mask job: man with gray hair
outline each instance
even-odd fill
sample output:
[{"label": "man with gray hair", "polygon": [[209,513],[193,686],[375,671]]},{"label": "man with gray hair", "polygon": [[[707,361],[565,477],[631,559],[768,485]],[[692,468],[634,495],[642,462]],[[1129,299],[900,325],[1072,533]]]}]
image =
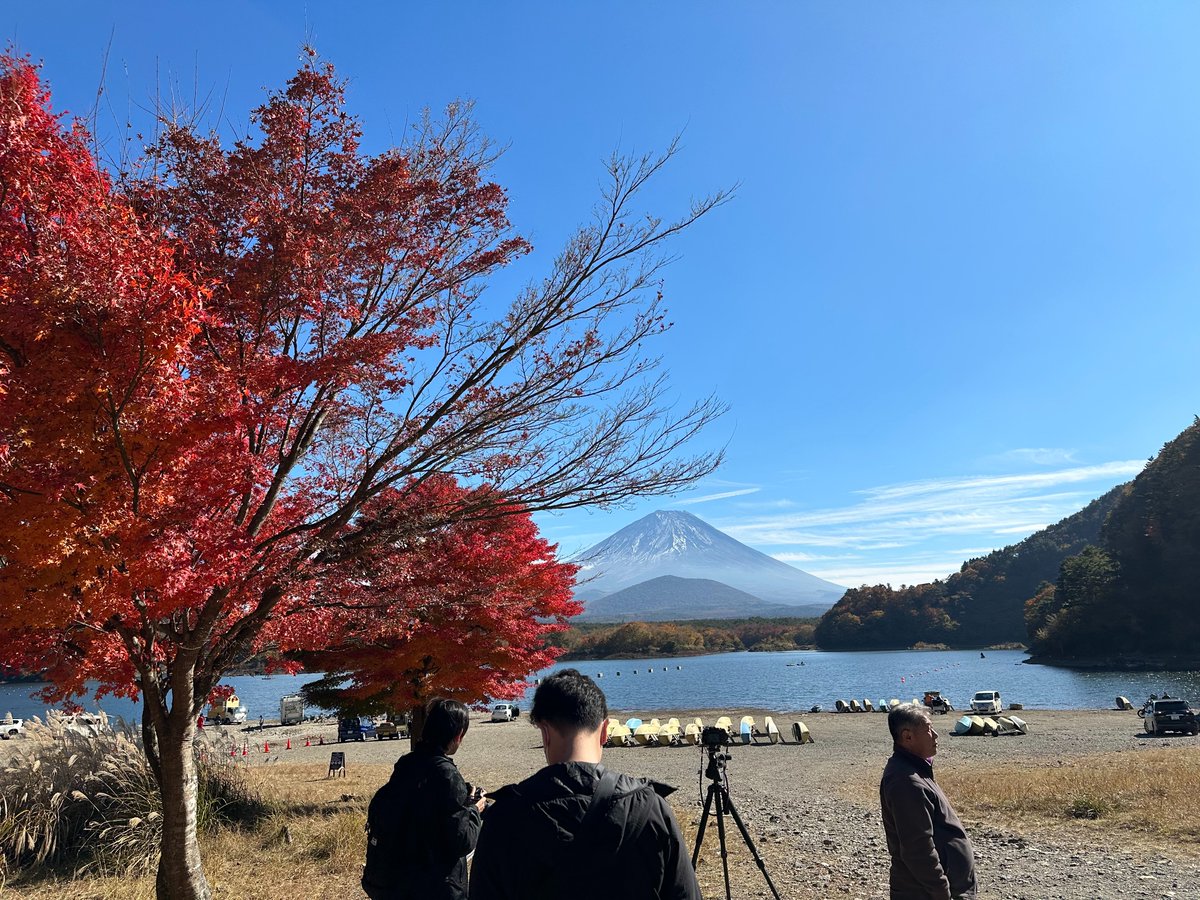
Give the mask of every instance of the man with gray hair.
[{"label": "man with gray hair", "polygon": [[972,900],[977,896],[973,848],[962,824],[933,775],[932,758],[937,752],[938,737],[925,708],[915,704],[901,704],[889,713],[888,724],[894,743],[894,751],[884,770],[880,786],[882,817],[891,861],[890,876],[890,900]]}]

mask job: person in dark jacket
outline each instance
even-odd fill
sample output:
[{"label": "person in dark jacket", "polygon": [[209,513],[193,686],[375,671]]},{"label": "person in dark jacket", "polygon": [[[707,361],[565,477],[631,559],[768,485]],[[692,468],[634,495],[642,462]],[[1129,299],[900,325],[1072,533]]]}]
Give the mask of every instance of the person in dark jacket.
[{"label": "person in dark jacket", "polygon": [[421,739],[414,750],[398,759],[391,778],[374,796],[368,808],[366,862],[361,885],[371,900],[464,900],[467,896],[466,857],[475,846],[486,801],[482,791],[471,791],[450,758],[459,748],[470,724],[467,708],[454,700],[436,699],[428,704]]},{"label": "person in dark jacket", "polygon": [[665,900],[698,900],[700,893],[677,822],[663,797],[674,788],[616,773],[600,764],[607,733],[607,709],[605,695],[591,679],[571,668],[546,677],[535,693],[530,717],[541,733],[547,766],[520,784],[499,789],[487,811],[471,871],[470,900],[586,900],[621,896]]},{"label": "person in dark jacket", "polygon": [[902,704],[889,713],[888,722],[894,743],[894,752],[884,770],[880,787],[882,817],[891,861],[890,876],[890,899],[897,900],[971,900],[977,896],[973,848],[962,824],[933,775],[932,758],[937,752],[937,736],[927,710],[915,704]]}]

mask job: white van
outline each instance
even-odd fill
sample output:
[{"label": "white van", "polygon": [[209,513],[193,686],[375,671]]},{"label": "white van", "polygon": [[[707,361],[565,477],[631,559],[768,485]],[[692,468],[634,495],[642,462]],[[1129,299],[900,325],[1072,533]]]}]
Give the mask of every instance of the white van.
[{"label": "white van", "polygon": [[1001,695],[999,691],[977,691],[971,699],[970,705],[972,712],[979,714],[990,714],[1002,712],[1002,706]]},{"label": "white van", "polygon": [[492,708],[491,719],[492,722],[505,722],[513,720],[519,716],[519,708],[516,704],[510,703],[498,703]]}]

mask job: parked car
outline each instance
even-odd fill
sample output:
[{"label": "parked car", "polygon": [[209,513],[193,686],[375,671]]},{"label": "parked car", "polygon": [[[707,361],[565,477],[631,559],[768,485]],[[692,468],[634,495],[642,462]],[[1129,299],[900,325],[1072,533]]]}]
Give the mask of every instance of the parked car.
[{"label": "parked car", "polygon": [[385,720],[380,722],[375,723],[375,730],[376,736],[379,740],[392,739],[407,738],[409,734],[407,725],[402,723],[398,724],[389,720]]},{"label": "parked car", "polygon": [[12,737],[24,735],[23,719],[14,719],[6,719],[0,723],[0,739],[7,740]]},{"label": "parked car", "polygon": [[519,708],[516,704],[510,703],[498,703],[493,707],[491,717],[491,722],[505,722],[513,720],[519,716]]},{"label": "parked car", "polygon": [[1000,691],[979,691],[974,694],[970,703],[971,712],[978,714],[997,714],[1003,710]]},{"label": "parked car", "polygon": [[1153,700],[1138,714],[1144,718],[1145,733],[1152,735],[1174,732],[1188,733],[1194,735],[1200,733],[1200,723],[1187,701],[1182,699]]},{"label": "parked car", "polygon": [[338,741],[364,741],[369,738],[376,736],[377,730],[375,725],[368,717],[349,717],[340,719],[338,725]]}]

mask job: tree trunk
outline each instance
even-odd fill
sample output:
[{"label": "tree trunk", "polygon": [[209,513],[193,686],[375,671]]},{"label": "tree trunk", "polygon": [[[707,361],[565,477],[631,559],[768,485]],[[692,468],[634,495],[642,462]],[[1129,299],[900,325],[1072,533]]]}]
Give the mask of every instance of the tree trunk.
[{"label": "tree trunk", "polygon": [[423,704],[414,706],[410,710],[411,719],[409,728],[410,740],[410,749],[415,749],[422,738],[425,721],[425,706]]},{"label": "tree trunk", "polygon": [[197,836],[197,800],[198,780],[192,748],[193,726],[186,726],[181,739],[159,738],[163,819],[160,860],[156,882],[156,894],[159,900],[209,900],[212,895],[203,872]]},{"label": "tree trunk", "polygon": [[212,893],[204,874],[197,837],[198,774],[192,747],[195,726],[190,717],[181,722],[175,721],[186,716],[189,706],[185,705],[183,710],[173,709],[166,722],[165,733],[158,733],[158,749],[161,772],[159,783],[162,796],[162,833],[159,864],[156,881],[157,900],[210,900]]}]

